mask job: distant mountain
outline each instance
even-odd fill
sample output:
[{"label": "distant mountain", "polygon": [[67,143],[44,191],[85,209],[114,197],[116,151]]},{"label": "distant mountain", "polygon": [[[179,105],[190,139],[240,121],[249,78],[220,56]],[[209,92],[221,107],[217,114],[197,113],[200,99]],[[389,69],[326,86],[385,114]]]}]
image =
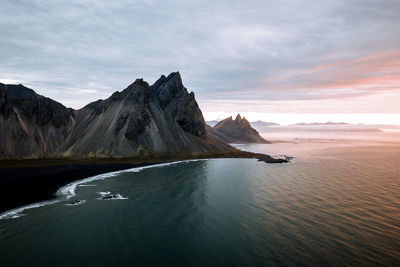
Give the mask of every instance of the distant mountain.
[{"label": "distant mountain", "polygon": [[322,123],[316,122],[314,123],[300,123],[284,126],[278,125],[280,126],[264,127],[265,128],[259,127],[254,127],[262,133],[273,132],[382,132],[383,127],[379,127],[379,125],[350,124],[342,122],[338,123],[332,122],[326,122]]},{"label": "distant mountain", "polygon": [[259,132],[268,132],[274,129],[275,128],[280,127],[280,124],[272,122],[266,122],[258,120],[259,121],[251,122],[250,121],[251,126]]},{"label": "distant mountain", "polygon": [[213,127],[217,124],[218,124],[219,121],[215,120],[211,120],[213,121],[206,121],[206,124],[212,127]]},{"label": "distant mountain", "polygon": [[296,131],[317,131],[321,132],[325,131],[348,132],[379,132],[383,131],[374,125],[355,124],[351,124],[342,122],[338,123],[332,122],[319,123],[317,122],[315,123],[299,123],[287,126],[286,128],[289,130]]},{"label": "distant mountain", "polygon": [[350,125],[349,123],[339,122],[341,123],[331,122],[315,122],[313,123],[297,123],[292,125],[295,126],[313,126],[330,125]]},{"label": "distant mountain", "polygon": [[250,122],[251,126],[255,128],[258,127],[269,127],[280,126],[280,124],[272,122],[266,122],[259,120],[258,121]]},{"label": "distant mountain", "polygon": [[[250,124],[253,128],[258,129],[256,128],[271,127],[280,126],[280,124],[272,122],[264,122],[260,120],[252,122],[250,122]],[[212,120],[210,121],[206,121],[206,124],[212,127],[213,127],[219,123],[220,122],[216,120]]]},{"label": "distant mountain", "polygon": [[[367,126],[373,128],[386,129],[400,129],[400,125],[396,125],[384,124],[371,124],[373,125],[369,125]],[[361,123],[360,125],[362,125]]]},{"label": "distant mountain", "polygon": [[70,109],[55,101],[37,94],[32,90],[22,85],[10,85],[0,84],[0,158],[43,158],[66,157],[129,157],[153,155],[191,155],[213,153],[230,150],[234,148],[207,134],[206,125],[193,93],[188,93],[182,82],[180,73],[171,73],[168,77],[163,76],[151,86],[142,79],[138,79],[124,90],[113,94],[107,100],[99,100],[91,103],[79,110]]},{"label": "distant mountain", "polygon": [[231,116],[221,121],[213,127],[209,127],[207,128],[211,136],[213,136],[222,141],[228,143],[269,143],[264,139],[263,139],[255,129],[251,127],[251,125],[245,117],[242,118],[239,113],[234,121]]}]

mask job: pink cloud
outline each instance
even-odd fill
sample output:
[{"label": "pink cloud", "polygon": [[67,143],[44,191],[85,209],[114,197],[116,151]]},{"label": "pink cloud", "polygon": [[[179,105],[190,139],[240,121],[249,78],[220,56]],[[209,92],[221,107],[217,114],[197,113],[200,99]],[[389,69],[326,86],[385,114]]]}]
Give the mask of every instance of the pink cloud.
[{"label": "pink cloud", "polygon": [[307,69],[287,70],[287,72],[272,78],[259,80],[259,85],[251,88],[245,88],[228,92],[214,93],[211,95],[240,95],[244,94],[265,95],[265,97],[274,93],[278,93],[284,99],[298,98],[303,99],[344,98],[362,96],[396,90],[400,90],[400,50],[371,55],[363,57],[315,65]]}]

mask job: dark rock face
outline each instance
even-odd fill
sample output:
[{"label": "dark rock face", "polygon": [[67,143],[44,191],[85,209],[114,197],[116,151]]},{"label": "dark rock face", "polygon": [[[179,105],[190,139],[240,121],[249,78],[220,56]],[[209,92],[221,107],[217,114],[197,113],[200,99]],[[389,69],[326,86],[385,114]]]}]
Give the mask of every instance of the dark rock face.
[{"label": "dark rock face", "polygon": [[137,113],[130,117],[125,135],[126,138],[131,140],[135,140],[136,141],[140,135],[144,133],[146,128],[150,122],[150,115],[144,109],[141,113],[137,114]]},{"label": "dark rock face", "polygon": [[251,126],[247,119],[244,117],[242,118],[239,113],[234,120],[230,117],[223,120],[218,123],[213,127],[208,128],[209,133],[224,142],[229,143],[270,143],[262,138],[257,131],[253,128]]},{"label": "dark rock face", "polygon": [[48,98],[41,96],[37,94],[31,89],[27,88],[22,85],[8,85],[0,84],[0,91],[4,91],[0,95],[7,95],[8,101],[8,105],[12,105],[16,107],[21,113],[25,117],[33,120],[37,124],[43,126],[50,124],[55,127],[58,128],[68,123],[70,118],[73,114],[72,110],[66,108],[61,104]]},{"label": "dark rock face", "polygon": [[7,90],[4,89],[2,84],[0,84],[0,114],[3,116],[8,118],[12,110],[11,103],[10,103],[8,98],[8,94]]},{"label": "dark rock face", "polygon": [[65,107],[61,104],[48,98],[38,95],[32,90],[21,85],[8,85],[0,84],[0,150],[0,158],[30,158],[45,157],[54,153],[69,134],[74,121],[74,111]]},{"label": "dark rock face", "polygon": [[38,95],[32,90],[21,85],[0,85],[0,137],[2,141],[0,145],[0,158],[32,158],[55,157],[127,157],[157,155],[212,153],[231,150],[232,148],[207,133],[204,119],[196,101],[193,92],[189,94],[183,85],[180,73],[172,73],[167,77],[163,76],[151,86],[142,79],[138,79],[124,90],[113,94],[107,100],[99,100],[91,103],[79,110],[68,109],[61,104],[48,98]]},{"label": "dark rock face", "polygon": [[177,71],[176,73],[172,73],[167,77],[163,76],[152,86],[151,90],[153,95],[163,110],[171,115],[174,120],[180,125],[183,130],[196,136],[204,138],[206,137],[206,131],[205,122],[192,91],[189,95],[187,89],[183,86],[180,74]]}]

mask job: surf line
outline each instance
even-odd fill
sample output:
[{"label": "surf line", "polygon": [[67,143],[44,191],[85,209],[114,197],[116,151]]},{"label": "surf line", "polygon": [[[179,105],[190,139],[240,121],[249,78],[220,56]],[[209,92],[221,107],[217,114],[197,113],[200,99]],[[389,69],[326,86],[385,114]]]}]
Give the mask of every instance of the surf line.
[{"label": "surf line", "polygon": [[33,209],[54,204],[60,202],[65,201],[76,195],[75,191],[78,186],[86,183],[98,180],[103,180],[109,178],[114,177],[120,174],[126,173],[139,172],[146,169],[161,167],[184,163],[208,160],[209,159],[194,159],[190,160],[185,160],[169,162],[150,165],[146,166],[136,167],[129,169],[122,170],[100,174],[95,176],[88,177],[77,181],[72,182],[60,188],[56,192],[56,199],[52,200],[48,200],[26,205],[4,212],[0,214],[0,220],[5,219],[15,219],[25,215],[26,214],[21,213],[26,210]]}]

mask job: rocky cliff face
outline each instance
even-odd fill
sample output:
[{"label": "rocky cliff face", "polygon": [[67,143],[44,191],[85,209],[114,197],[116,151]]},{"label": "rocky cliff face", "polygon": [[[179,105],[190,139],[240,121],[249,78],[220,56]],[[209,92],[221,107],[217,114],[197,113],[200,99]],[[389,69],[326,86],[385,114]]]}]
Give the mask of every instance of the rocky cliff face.
[{"label": "rocky cliff face", "polygon": [[74,112],[61,104],[48,98],[38,95],[32,90],[21,85],[8,85],[0,84],[0,158],[34,158],[43,157],[54,153],[70,133],[74,124]]},{"label": "rocky cliff face", "polygon": [[223,120],[218,123],[213,127],[209,127],[208,130],[209,134],[222,141],[228,143],[270,143],[261,137],[257,131],[253,128],[251,126],[247,119],[244,117],[242,118],[239,113],[234,120],[230,117]]},{"label": "rocky cliff face", "polygon": [[172,120],[176,121],[183,130],[196,136],[204,138],[206,137],[206,125],[200,109],[195,99],[193,91],[188,95],[187,89],[183,86],[180,74],[178,73],[171,73],[168,77],[162,76],[151,88],[151,93],[157,101],[165,114],[170,115]]},{"label": "rocky cliff face", "polygon": [[196,154],[217,153],[233,149],[214,137],[209,135],[206,130],[206,125],[193,93],[188,93],[182,82],[180,73],[172,73],[167,77],[163,76],[151,86],[142,79],[138,79],[124,90],[113,94],[107,100],[99,100],[89,104],[80,110],[69,109],[57,102],[39,95],[32,90],[20,85],[0,85],[0,136],[1,140],[0,149],[0,158],[84,157],[130,157],[155,155]]}]

